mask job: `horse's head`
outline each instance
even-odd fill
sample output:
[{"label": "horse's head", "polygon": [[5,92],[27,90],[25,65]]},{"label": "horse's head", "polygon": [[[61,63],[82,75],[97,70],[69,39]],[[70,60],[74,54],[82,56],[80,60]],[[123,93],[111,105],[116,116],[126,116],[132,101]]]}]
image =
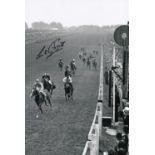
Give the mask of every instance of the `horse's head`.
[{"label": "horse's head", "polygon": [[53,83],[51,87],[52,91],[54,89],[56,89],[56,85]]}]

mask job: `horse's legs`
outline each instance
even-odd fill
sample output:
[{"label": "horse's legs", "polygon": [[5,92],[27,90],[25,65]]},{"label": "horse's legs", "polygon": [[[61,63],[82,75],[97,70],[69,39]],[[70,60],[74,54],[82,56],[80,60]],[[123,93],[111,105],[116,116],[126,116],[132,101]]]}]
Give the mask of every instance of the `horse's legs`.
[{"label": "horse's legs", "polygon": [[44,101],[46,106],[48,106],[46,100],[46,98]]},{"label": "horse's legs", "polygon": [[40,103],[39,108],[40,112],[41,110],[41,114],[43,114],[43,111]]},{"label": "horse's legs", "polygon": [[48,94],[46,98],[50,106],[52,106],[51,101],[49,96]]},{"label": "horse's legs", "polygon": [[67,96],[65,94],[65,99],[67,103]]},{"label": "horse's legs", "polygon": [[73,69],[72,73],[73,71],[73,75],[75,75],[75,70]]},{"label": "horse's legs", "polygon": [[68,100],[68,96],[65,92],[65,97],[67,103]]}]

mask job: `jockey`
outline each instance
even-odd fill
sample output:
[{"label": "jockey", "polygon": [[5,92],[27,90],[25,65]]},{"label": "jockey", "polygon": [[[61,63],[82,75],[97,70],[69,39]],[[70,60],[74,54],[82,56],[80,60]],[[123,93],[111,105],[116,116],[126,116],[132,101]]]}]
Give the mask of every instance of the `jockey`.
[{"label": "jockey", "polygon": [[59,66],[60,64],[63,68],[63,64],[64,64],[62,60],[62,58],[60,58],[58,64]]},{"label": "jockey", "polygon": [[74,64],[75,70],[76,68],[76,66],[75,59],[71,59],[73,60],[70,62],[70,67],[72,68]]},{"label": "jockey", "polygon": [[68,83],[69,83],[72,89],[73,89],[72,80],[72,79],[68,74],[67,76],[63,78],[64,86],[65,88],[65,84]]},{"label": "jockey", "polygon": [[51,78],[49,74],[47,73],[46,73],[42,76],[42,80],[45,80],[48,81],[51,85],[52,81],[51,83]]},{"label": "jockey", "polygon": [[65,73],[64,71],[65,77],[70,76],[71,78],[71,72],[68,65],[67,65],[65,69]]},{"label": "jockey", "polygon": [[58,62],[63,64],[62,58],[60,58],[59,60],[60,61]]},{"label": "jockey", "polygon": [[75,60],[74,58],[72,61],[72,64],[76,65]]},{"label": "jockey", "polygon": [[54,83],[51,79],[50,75],[46,73],[42,76],[43,87],[44,85],[44,90],[47,90],[47,87],[50,88],[45,84],[46,82],[49,83],[50,87],[54,86],[53,87],[54,90],[56,87]]},{"label": "jockey", "polygon": [[39,79],[36,79],[35,81],[34,88],[45,95],[46,97],[46,93],[44,92],[44,88],[42,82],[41,83]]}]

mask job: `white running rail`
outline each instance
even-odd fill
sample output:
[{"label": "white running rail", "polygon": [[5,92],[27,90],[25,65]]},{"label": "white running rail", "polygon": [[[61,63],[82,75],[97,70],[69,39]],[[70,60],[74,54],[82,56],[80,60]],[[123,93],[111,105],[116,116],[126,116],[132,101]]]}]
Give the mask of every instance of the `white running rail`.
[{"label": "white running rail", "polygon": [[101,56],[100,73],[100,82],[99,86],[98,101],[96,108],[95,114],[94,117],[90,130],[88,134],[88,140],[85,145],[82,155],[99,155],[99,138],[101,137],[102,133],[102,114],[103,108],[102,110],[103,94],[103,46],[101,46]]}]

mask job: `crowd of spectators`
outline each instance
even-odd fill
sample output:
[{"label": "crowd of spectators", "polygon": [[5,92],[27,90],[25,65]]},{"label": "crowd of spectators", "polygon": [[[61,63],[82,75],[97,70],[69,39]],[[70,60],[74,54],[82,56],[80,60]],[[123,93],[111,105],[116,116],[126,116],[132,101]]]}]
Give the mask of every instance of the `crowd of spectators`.
[{"label": "crowd of spectators", "polygon": [[116,135],[117,143],[117,144],[114,148],[114,149],[108,151],[108,155],[128,155],[129,153],[128,149],[129,143],[129,104],[127,101],[124,105],[123,112],[122,110],[123,126],[123,131],[118,131]]}]

